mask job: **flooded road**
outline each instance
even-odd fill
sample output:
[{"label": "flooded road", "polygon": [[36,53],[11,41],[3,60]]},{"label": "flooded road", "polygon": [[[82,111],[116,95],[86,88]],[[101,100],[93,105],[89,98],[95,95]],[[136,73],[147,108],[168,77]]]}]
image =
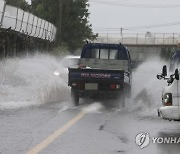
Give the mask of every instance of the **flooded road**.
[{"label": "flooded road", "polygon": [[[156,79],[156,74],[160,72],[164,63],[158,59],[145,62],[133,71],[133,79],[132,96],[126,100],[126,107],[122,109],[112,106],[112,101],[102,102],[98,102],[90,100],[81,100],[81,105],[75,108],[70,100],[70,90],[67,84],[67,70],[61,67],[58,59],[45,55],[39,55],[37,56],[20,59],[11,59],[1,62],[0,85],[0,121],[1,125],[0,130],[0,152],[4,154],[39,153],[72,153],[76,154],[93,153],[102,154],[124,153],[130,154],[134,153],[161,154],[179,153],[180,148],[179,144],[162,142],[162,138],[169,137],[179,137],[180,124],[179,121],[168,121],[157,117],[157,109],[161,104],[161,94],[162,90],[166,84],[164,81],[160,81]],[[148,133],[148,138],[144,138],[144,142],[140,142],[136,141],[137,134]],[[62,78],[57,77],[52,73],[57,69],[61,72]],[[143,149],[137,143],[145,144],[148,143]],[[152,141],[157,138],[157,143]]]}]

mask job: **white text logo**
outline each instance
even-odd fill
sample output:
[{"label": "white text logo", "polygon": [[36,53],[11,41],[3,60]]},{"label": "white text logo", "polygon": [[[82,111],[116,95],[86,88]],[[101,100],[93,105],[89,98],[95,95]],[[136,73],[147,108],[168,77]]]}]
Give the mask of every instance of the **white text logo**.
[{"label": "white text logo", "polygon": [[144,133],[140,133],[136,136],[135,140],[137,145],[139,145],[137,146],[141,148],[141,149],[147,146],[148,146],[148,145],[150,142],[150,138],[149,133],[145,132]]}]

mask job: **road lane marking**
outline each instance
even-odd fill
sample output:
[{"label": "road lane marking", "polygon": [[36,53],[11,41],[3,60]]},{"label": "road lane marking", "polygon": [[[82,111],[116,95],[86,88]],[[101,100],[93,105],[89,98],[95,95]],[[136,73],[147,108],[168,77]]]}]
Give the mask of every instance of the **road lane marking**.
[{"label": "road lane marking", "polygon": [[61,127],[53,133],[50,135],[40,143],[33,148],[25,154],[36,154],[38,153],[45,148],[56,139],[65,132],[72,126],[76,123],[83,117],[84,117],[85,113],[85,112],[80,112],[79,114],[67,123]]}]

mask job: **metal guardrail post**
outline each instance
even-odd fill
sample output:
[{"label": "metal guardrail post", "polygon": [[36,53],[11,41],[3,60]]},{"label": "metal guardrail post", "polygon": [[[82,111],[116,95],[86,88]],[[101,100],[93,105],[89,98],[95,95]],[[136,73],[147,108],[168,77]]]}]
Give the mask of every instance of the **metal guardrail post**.
[{"label": "metal guardrail post", "polygon": [[17,9],[16,18],[16,22],[14,30],[16,30],[17,26],[17,22],[18,14],[18,7]]},{"label": "metal guardrail post", "polygon": [[53,25],[52,26],[52,40],[54,37],[54,33],[55,29]]},{"label": "metal guardrail post", "polygon": [[23,10],[23,14],[21,22],[20,33],[22,30],[22,28],[24,16],[24,12]]},{"label": "metal guardrail post", "polygon": [[30,13],[29,11],[28,18],[26,28],[26,32],[24,33],[27,33],[29,22]]},{"label": "metal guardrail post", "polygon": [[52,35],[52,29],[53,25],[51,23],[50,33],[49,40],[53,39],[52,38],[53,33]]},{"label": "metal guardrail post", "polygon": [[43,31],[42,34],[40,38],[42,38],[44,33],[46,22],[45,20],[44,24],[43,29],[42,27]]},{"label": "metal guardrail post", "polygon": [[35,32],[33,36],[34,37],[35,37],[37,30],[37,29],[39,22],[39,18],[37,18],[37,20]]},{"label": "metal guardrail post", "polygon": [[63,10],[62,12],[63,8],[63,1],[61,0],[59,0],[59,31],[58,29],[59,33],[59,42],[62,43],[62,20],[63,22],[62,18],[62,14]]},{"label": "metal guardrail post", "polygon": [[29,35],[33,34],[32,33],[33,28],[34,24],[34,20],[35,16],[33,14],[33,22],[31,24],[32,26],[31,31]]},{"label": "metal guardrail post", "polygon": [[122,34],[122,43],[124,43],[123,32]]},{"label": "metal guardrail post", "polygon": [[49,32],[49,21],[48,24],[47,30],[45,30],[45,41],[47,39],[47,35]]},{"label": "metal guardrail post", "polygon": [[2,16],[0,23],[0,29],[2,26],[4,17],[6,6],[6,1],[4,1],[4,5],[3,9]]},{"label": "metal guardrail post", "polygon": [[163,44],[164,46],[165,37],[165,33],[163,33]]},{"label": "metal guardrail post", "polygon": [[136,46],[138,42],[138,33],[136,36]]},{"label": "metal guardrail post", "polygon": [[37,38],[39,37],[41,29],[42,22],[42,18],[41,21],[39,29],[39,32]]},{"label": "metal guardrail post", "polygon": [[109,39],[108,36],[108,32],[107,34],[107,44],[109,40],[108,39]]}]

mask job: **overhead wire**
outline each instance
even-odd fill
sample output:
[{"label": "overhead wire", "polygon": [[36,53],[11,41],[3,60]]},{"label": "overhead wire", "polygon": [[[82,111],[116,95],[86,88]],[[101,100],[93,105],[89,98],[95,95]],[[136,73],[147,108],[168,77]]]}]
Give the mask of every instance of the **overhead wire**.
[{"label": "overhead wire", "polygon": [[169,5],[171,4],[167,4],[161,5],[163,4],[156,5],[158,4],[154,5],[156,4],[152,5],[154,4],[142,4],[138,3],[140,4],[131,3],[127,3],[127,0],[125,3],[123,0],[121,1],[105,1],[95,0],[91,0],[91,2],[101,4],[116,6],[125,7],[130,7],[145,8],[179,8],[180,6],[180,4],[173,4]]},{"label": "overhead wire", "polygon": [[171,26],[180,25],[180,22],[173,22],[171,23],[167,23],[161,24],[151,25],[143,26],[139,26],[125,27],[128,29],[141,29],[154,28],[164,27]]},{"label": "overhead wire", "polygon": [[173,23],[169,23],[159,24],[153,25],[139,26],[125,27],[116,28],[112,28],[108,27],[110,28],[106,27],[95,27],[95,29],[97,29],[99,31],[121,31],[121,29],[124,30],[138,31],[142,31],[142,29],[146,29],[159,28],[170,26],[173,26],[180,25],[180,22],[171,22]]}]

